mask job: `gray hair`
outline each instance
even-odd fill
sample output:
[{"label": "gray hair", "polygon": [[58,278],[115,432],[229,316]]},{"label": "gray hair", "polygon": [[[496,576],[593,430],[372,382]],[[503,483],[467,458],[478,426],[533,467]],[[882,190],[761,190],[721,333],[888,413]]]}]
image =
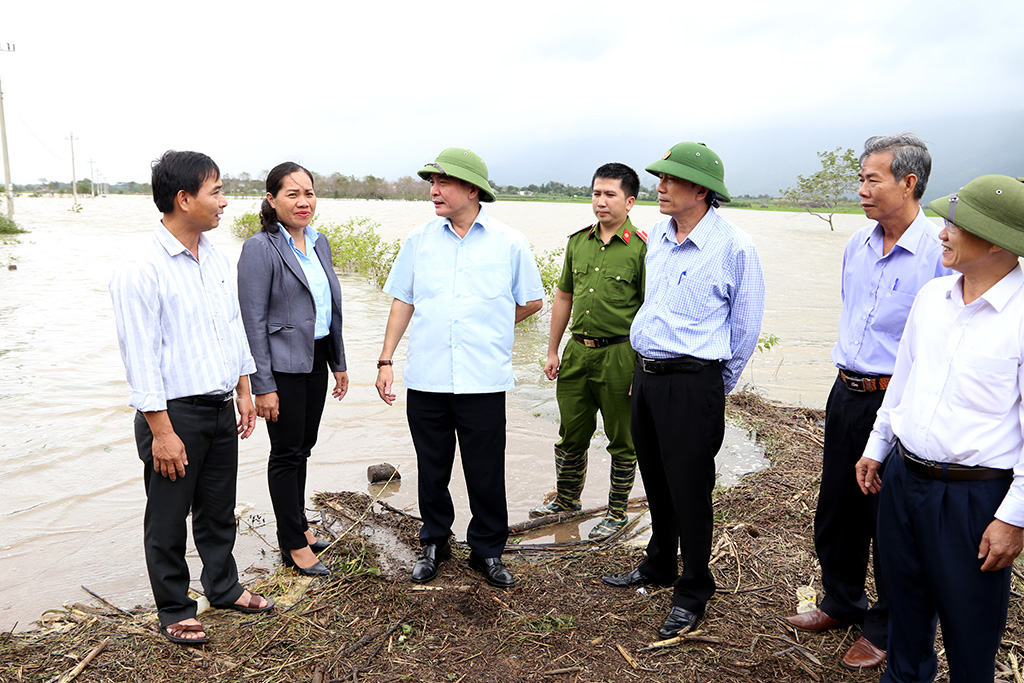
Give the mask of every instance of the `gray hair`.
[{"label": "gray hair", "polygon": [[902,133],[894,136],[874,136],[867,139],[864,144],[864,150],[859,160],[862,167],[866,158],[873,154],[884,152],[893,152],[893,158],[890,171],[896,180],[901,180],[909,174],[913,174],[918,178],[914,193],[914,198],[920,201],[926,189],[931,168],[931,158],[925,143],[913,133]]}]

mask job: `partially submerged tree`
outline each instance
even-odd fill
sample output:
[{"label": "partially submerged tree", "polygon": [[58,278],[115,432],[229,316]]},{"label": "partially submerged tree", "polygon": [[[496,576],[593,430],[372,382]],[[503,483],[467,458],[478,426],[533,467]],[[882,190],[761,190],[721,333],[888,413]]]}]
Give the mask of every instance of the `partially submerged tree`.
[{"label": "partially submerged tree", "polygon": [[816,152],[823,168],[809,176],[798,176],[796,186],[780,191],[782,201],[802,208],[829,223],[830,229],[834,231],[833,218],[837,208],[849,194],[857,190],[859,183],[859,175],[860,165],[854,149],[838,147],[831,151]]}]

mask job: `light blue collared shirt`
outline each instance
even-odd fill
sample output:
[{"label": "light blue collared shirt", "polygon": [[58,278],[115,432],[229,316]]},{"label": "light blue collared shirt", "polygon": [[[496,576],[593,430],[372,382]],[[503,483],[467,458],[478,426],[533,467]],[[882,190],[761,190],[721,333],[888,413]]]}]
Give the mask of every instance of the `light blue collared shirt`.
[{"label": "light blue collared shirt", "polygon": [[936,277],[951,274],[941,263],[942,246],[938,237],[939,227],[926,217],[922,209],[918,215],[887,255],[883,255],[883,229],[877,222],[856,232],[848,241],[844,252],[841,295],[843,300],[838,339],[831,353],[831,360],[838,368],[860,374],[877,375],[891,375],[894,369],[898,346],[912,305],[918,292],[925,283]]},{"label": "light blue collared shirt", "polygon": [[304,229],[305,245],[305,254],[296,247],[294,239],[286,229],[278,223],[294,253],[306,278],[315,304],[316,316],[314,332],[314,339],[320,339],[328,335],[332,313],[331,293],[329,283],[321,262],[315,255],[315,243],[320,234],[308,224]]},{"label": "light blue collared shirt", "polygon": [[671,218],[661,221],[650,230],[645,268],[646,276],[645,299],[631,326],[630,339],[633,348],[644,357],[660,359],[687,355],[707,360],[721,360],[725,394],[733,389],[745,365],[756,347],[763,315],[765,289],[761,265],[752,240],[747,234],[737,229],[710,207],[708,211],[682,242],[677,242],[675,221]]},{"label": "light blue collared shirt", "polygon": [[488,216],[481,210],[464,238],[458,237],[447,218],[437,218],[410,233],[395,261],[384,288],[385,293],[414,306],[406,360],[402,380],[405,387],[421,391],[458,394],[503,392],[514,387],[514,378],[511,360],[516,306],[543,298],[542,282],[529,243],[521,233]]}]

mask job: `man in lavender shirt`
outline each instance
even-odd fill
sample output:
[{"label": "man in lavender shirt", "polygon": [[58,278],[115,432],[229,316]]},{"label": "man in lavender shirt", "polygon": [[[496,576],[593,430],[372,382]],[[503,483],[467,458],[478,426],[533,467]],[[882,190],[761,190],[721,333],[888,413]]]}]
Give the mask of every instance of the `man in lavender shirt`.
[{"label": "man in lavender shirt", "polygon": [[786,618],[796,628],[816,632],[856,623],[863,625],[863,634],[844,655],[842,664],[849,669],[874,668],[886,660],[888,603],[880,572],[876,546],[873,561],[877,600],[870,608],[865,586],[869,550],[875,540],[878,500],[861,494],[855,476],[855,466],[863,451],[895,365],[896,353],[910,309],[918,291],[929,279],[950,273],[942,264],[938,225],[927,219],[919,204],[930,174],[931,159],[925,144],[913,134],[869,137],[861,158],[859,198],[866,215],[873,223],[855,233],[846,244],[842,273],[842,307],[838,339],[830,355],[839,372],[827,402],[822,475],[815,518],[814,537],[825,595],[818,609]]}]

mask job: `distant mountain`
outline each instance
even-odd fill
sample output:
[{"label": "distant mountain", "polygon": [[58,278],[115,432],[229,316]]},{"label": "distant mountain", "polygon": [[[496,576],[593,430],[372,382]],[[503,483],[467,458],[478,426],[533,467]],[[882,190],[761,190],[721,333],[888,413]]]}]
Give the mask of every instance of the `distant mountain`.
[{"label": "distant mountain", "polygon": [[732,194],[779,194],[779,190],[794,184],[798,174],[809,174],[818,169],[817,151],[843,146],[861,151],[864,140],[872,135],[912,131],[927,142],[933,157],[933,168],[925,200],[951,193],[973,178],[989,172],[1024,177],[1024,110],[992,114],[911,120],[907,117],[858,125],[784,126],[744,131],[681,131],[675,136],[644,134],[611,137],[583,136],[533,142],[519,138],[505,146],[488,150],[487,162],[494,182],[521,186],[553,180],[575,185],[588,185],[594,168],[608,161],[619,161],[633,166],[641,175],[641,182],[648,187],[654,177],[642,172],[643,167],[658,159],[674,143],[694,139],[705,142],[721,155],[726,167],[726,184]]}]

